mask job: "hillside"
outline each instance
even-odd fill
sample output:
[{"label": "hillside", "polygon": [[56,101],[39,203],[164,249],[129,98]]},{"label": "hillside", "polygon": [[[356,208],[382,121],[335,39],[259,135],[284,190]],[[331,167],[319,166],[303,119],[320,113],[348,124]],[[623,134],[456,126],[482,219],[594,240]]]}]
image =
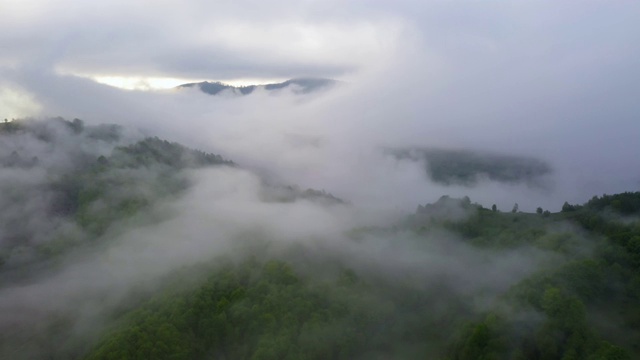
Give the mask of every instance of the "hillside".
[{"label": "hillside", "polygon": [[425,170],[432,181],[445,185],[453,185],[474,186],[483,178],[492,181],[509,184],[523,183],[530,185],[537,185],[545,176],[553,173],[552,167],[545,161],[531,157],[490,153],[467,150],[428,148],[409,148],[407,149],[386,149],[390,154],[399,159],[407,159],[424,163]]},{"label": "hillside", "polygon": [[503,212],[478,205],[468,198],[457,199],[446,196],[431,204],[417,204],[417,212],[383,225],[340,227],[340,222],[359,207],[326,192],[283,184],[270,184],[230,160],[155,137],[142,136],[115,125],[86,125],[83,121],[58,119],[44,121],[24,120],[0,124],[0,204],[0,310],[5,315],[0,321],[0,358],[15,359],[448,359],[639,359],[640,353],[640,191],[595,197],[582,204],[565,204],[561,212]]}]

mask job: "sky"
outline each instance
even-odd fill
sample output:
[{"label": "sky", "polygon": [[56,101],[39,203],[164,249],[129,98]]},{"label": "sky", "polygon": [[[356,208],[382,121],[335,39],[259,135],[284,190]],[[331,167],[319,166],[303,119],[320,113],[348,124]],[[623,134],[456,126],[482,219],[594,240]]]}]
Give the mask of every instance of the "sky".
[{"label": "sky", "polygon": [[[581,203],[597,194],[638,190],[640,182],[640,5],[637,1],[375,1],[313,0],[237,1],[158,1],[0,0],[0,118],[61,116],[93,122],[112,122],[128,125],[230,157],[240,163],[293,183],[324,189],[371,206],[389,206],[408,209],[444,194],[466,195],[489,206],[493,201],[506,208],[519,201],[521,210],[542,205],[556,211],[565,200]],[[554,171],[543,188],[482,182],[477,188],[443,187],[429,182],[419,165],[384,158],[378,149],[385,146],[441,147],[537,157],[550,163]],[[236,84],[265,83],[303,76],[332,78],[344,81],[344,85],[330,92],[302,98],[289,94],[270,95],[259,93],[243,98],[224,96],[215,98],[189,91],[156,90],[191,81],[218,80]]]}]

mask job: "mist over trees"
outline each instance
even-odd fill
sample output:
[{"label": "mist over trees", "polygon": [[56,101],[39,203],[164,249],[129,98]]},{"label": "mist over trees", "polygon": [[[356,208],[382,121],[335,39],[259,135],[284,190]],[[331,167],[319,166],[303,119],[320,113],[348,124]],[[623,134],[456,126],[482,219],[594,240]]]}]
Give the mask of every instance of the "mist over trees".
[{"label": "mist over trees", "polygon": [[524,183],[531,186],[541,186],[545,177],[553,172],[551,166],[544,161],[532,157],[496,154],[464,150],[430,149],[414,148],[410,149],[389,149],[388,152],[399,159],[409,159],[417,161],[423,161],[427,173],[434,182],[446,185],[461,185],[471,187],[477,185],[482,176],[492,181],[503,183]]},{"label": "mist over trees", "polygon": [[382,1],[294,0],[184,1],[120,0],[86,1],[0,0],[0,359],[254,359],[640,360],[640,101],[640,1],[548,1],[406,0]]},{"label": "mist over trees", "polygon": [[640,191],[594,197],[583,204],[565,204],[560,212],[521,212],[517,204],[508,212],[485,208],[468,197],[443,196],[432,204],[417,204],[416,212],[387,220],[369,215],[358,205],[323,190],[305,189],[305,184],[276,184],[223,157],[111,125],[93,125],[56,118],[44,121],[20,120],[0,124],[1,203],[3,210],[0,220],[0,322],[0,357],[15,359],[49,358],[56,359],[352,359],[356,358],[525,359],[632,359],[640,356]]}]

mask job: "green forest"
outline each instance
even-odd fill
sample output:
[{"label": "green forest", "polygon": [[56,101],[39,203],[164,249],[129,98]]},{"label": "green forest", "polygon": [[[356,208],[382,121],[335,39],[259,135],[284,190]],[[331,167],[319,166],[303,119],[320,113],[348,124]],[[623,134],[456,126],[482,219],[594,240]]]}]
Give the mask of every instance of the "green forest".
[{"label": "green forest", "polygon": [[[581,204],[564,203],[559,213],[541,209],[532,213],[481,206],[469,198],[443,197],[431,204],[417,204],[416,212],[390,224],[353,228],[340,235],[343,252],[307,241],[281,243],[258,232],[249,232],[228,252],[217,252],[198,262],[173,267],[152,284],[125,286],[116,304],[106,304],[97,317],[74,311],[74,302],[47,312],[27,311],[28,316],[8,316],[12,292],[40,283],[85,254],[106,251],[119,243],[121,234],[132,229],[154,227],[170,218],[163,205],[185,195],[193,185],[189,172],[201,169],[238,169],[242,166],[220,155],[207,153],[155,137],[129,135],[117,125],[87,125],[82,121],[57,118],[46,121],[22,120],[0,124],[1,206],[0,231],[0,308],[7,316],[0,324],[0,359],[429,359],[469,360],[509,359],[616,360],[640,358],[640,192],[595,196]],[[261,201],[278,204],[299,203],[328,208],[349,207],[353,205],[323,190],[305,189],[295,185],[273,185],[266,182],[260,186],[274,190]],[[441,168],[451,164],[439,152],[435,166]],[[529,176],[526,163],[515,175]],[[546,165],[533,164],[537,172],[547,172]],[[512,174],[500,167],[499,174]]]}]

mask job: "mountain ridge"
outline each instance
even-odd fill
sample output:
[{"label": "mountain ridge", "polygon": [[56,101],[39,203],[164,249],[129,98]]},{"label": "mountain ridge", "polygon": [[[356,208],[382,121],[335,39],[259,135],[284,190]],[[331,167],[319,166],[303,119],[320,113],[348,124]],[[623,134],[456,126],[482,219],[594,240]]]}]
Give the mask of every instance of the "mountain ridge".
[{"label": "mountain ridge", "polygon": [[278,83],[272,83],[260,85],[234,86],[218,81],[211,82],[207,81],[183,84],[176,87],[176,89],[190,88],[197,87],[203,92],[212,95],[216,95],[223,91],[228,90],[239,95],[248,95],[260,88],[269,91],[273,91],[287,88],[291,86],[296,87],[293,93],[300,94],[306,94],[328,88],[336,85],[339,81],[331,79],[308,77],[301,77],[299,78],[294,78]]}]

